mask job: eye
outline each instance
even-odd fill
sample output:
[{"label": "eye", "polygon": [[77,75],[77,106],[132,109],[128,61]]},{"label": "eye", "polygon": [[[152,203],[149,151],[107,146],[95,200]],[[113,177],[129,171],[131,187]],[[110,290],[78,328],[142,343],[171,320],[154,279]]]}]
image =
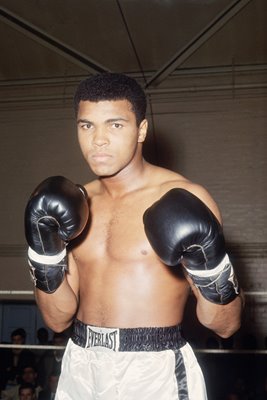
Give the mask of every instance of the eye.
[{"label": "eye", "polygon": [[111,128],[120,129],[124,126],[123,125],[117,122],[114,122],[111,126],[113,127]]},{"label": "eye", "polygon": [[86,122],[82,123],[81,122],[80,127],[84,130],[88,130],[92,128],[92,124],[88,122],[84,123]]}]

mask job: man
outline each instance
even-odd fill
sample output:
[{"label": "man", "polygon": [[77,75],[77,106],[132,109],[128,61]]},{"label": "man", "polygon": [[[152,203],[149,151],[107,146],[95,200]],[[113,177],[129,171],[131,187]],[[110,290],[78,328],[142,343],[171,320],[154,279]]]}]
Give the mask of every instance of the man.
[{"label": "man", "polygon": [[[33,365],[35,362],[35,354],[31,351],[27,349],[19,348],[8,349],[1,355],[0,362],[0,373],[2,384],[2,389],[8,389],[12,388],[17,384],[17,380],[19,376],[22,372],[23,368],[28,365]],[[26,331],[22,328],[17,328],[11,332],[11,345],[24,345],[26,342]]]},{"label": "man", "polygon": [[46,388],[39,393],[38,400],[51,400],[55,399],[55,396],[59,378],[58,371],[52,371],[50,375],[49,374],[48,384]]},{"label": "man", "polygon": [[[197,299],[197,316],[201,323],[223,337],[231,336],[240,327],[241,300],[233,269],[225,250],[219,210],[206,190],[176,173],[150,164],[143,159],[142,148],[147,133],[146,100],[141,87],[132,79],[123,74],[99,74],[80,83],[75,96],[75,106],[80,147],[86,161],[93,172],[99,178],[85,185],[85,190],[62,177],[51,177],[40,184],[32,195],[25,211],[26,235],[29,246],[29,260],[36,289],[36,299],[47,325],[55,331],[63,331],[74,322],[74,333],[65,351],[56,399],[85,399],[164,400],[183,399],[198,400],[207,399],[203,377],[191,348],[181,335],[181,326],[184,309],[191,288]],[[67,263],[66,242],[71,245]]]},{"label": "man", "polygon": [[[64,353],[64,349],[60,349],[56,348],[55,350],[46,350],[45,352],[39,361],[38,365],[39,381],[45,389],[48,385],[50,376],[53,371],[60,375],[62,359]],[[52,344],[56,346],[65,347],[67,342],[67,337],[64,332],[59,333],[55,332],[52,339]]]},{"label": "man", "polygon": [[25,365],[25,366],[22,371],[21,376],[18,377],[18,384],[14,386],[7,390],[2,391],[2,395],[1,399],[4,400],[19,400],[20,398],[20,391],[22,387],[29,385],[27,388],[32,387],[37,398],[39,393],[42,389],[42,387],[38,385],[38,375],[35,366],[31,365]]},{"label": "man", "polygon": [[19,400],[36,400],[35,390],[34,386],[29,383],[23,383],[25,384],[21,384],[19,388]]},{"label": "man", "polygon": [[[41,346],[45,346],[50,344],[49,337],[49,333],[47,329],[48,328],[43,327],[39,327],[36,332],[37,344]],[[35,355],[36,362],[36,366],[46,351],[47,350],[38,348],[33,351]]]}]

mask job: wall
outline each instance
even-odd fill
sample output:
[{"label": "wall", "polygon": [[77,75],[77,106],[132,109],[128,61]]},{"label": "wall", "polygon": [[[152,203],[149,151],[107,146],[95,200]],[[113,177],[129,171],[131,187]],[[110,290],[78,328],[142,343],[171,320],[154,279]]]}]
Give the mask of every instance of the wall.
[{"label": "wall", "polygon": [[[151,91],[149,112],[150,132],[145,148],[145,154],[148,159],[172,169],[205,186],[219,205],[223,216],[227,244],[243,288],[248,293],[243,325],[244,329],[257,335],[260,345],[267,334],[266,304],[267,300],[267,270],[266,266],[267,218],[266,204],[267,194],[267,160],[266,156],[267,140],[266,130],[267,116],[266,86],[243,86],[231,87],[224,82],[225,77],[219,77],[225,86],[220,86],[213,76],[205,78],[205,89],[197,89],[196,81],[189,91],[179,86],[180,78],[173,78],[173,82],[161,91]],[[17,298],[22,300],[32,298],[30,294],[2,293],[6,291],[32,290],[26,264],[26,249],[23,227],[24,207],[33,188],[47,176],[62,174],[79,183],[83,183],[93,178],[80,154],[75,132],[75,124],[71,99],[77,81],[60,82],[43,84],[39,82],[20,86],[8,85],[1,88],[3,100],[0,104],[1,138],[0,158],[1,170],[0,216],[3,228],[0,233],[0,287],[1,299]]]}]

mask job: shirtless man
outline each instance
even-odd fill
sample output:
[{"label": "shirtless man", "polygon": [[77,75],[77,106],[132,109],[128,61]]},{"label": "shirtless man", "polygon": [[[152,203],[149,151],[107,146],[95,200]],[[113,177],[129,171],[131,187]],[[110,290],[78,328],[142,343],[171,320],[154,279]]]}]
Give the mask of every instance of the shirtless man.
[{"label": "shirtless man", "polygon": [[[73,323],[73,334],[65,351],[56,399],[145,400],[206,400],[206,392],[202,373],[190,346],[181,335],[181,325],[185,306],[191,288],[197,300],[197,316],[201,323],[222,337],[229,337],[239,328],[242,303],[233,269],[225,250],[219,210],[213,200],[204,188],[171,171],[150,164],[143,159],[142,146],[147,134],[146,103],[144,92],[134,80],[124,75],[107,73],[94,76],[82,82],[78,87],[75,97],[78,137],[83,156],[91,169],[99,178],[81,187],[62,177],[51,177],[40,184],[32,195],[25,212],[26,236],[29,246],[29,261],[36,288],[36,300],[47,324],[53,331],[63,331]],[[70,247],[66,252],[67,241]]]}]

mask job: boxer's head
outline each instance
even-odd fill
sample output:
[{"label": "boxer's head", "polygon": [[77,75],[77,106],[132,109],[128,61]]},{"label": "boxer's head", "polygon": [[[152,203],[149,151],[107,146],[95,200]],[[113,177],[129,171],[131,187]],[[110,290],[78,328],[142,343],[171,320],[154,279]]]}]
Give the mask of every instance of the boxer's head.
[{"label": "boxer's head", "polygon": [[82,81],[78,86],[74,98],[74,104],[76,116],[77,116],[80,101],[87,101],[94,102],[116,100],[127,100],[132,106],[132,110],[136,117],[137,127],[145,119],[146,109],[146,97],[144,92],[140,85],[132,78],[123,74],[117,73],[102,73],[91,77]]}]

